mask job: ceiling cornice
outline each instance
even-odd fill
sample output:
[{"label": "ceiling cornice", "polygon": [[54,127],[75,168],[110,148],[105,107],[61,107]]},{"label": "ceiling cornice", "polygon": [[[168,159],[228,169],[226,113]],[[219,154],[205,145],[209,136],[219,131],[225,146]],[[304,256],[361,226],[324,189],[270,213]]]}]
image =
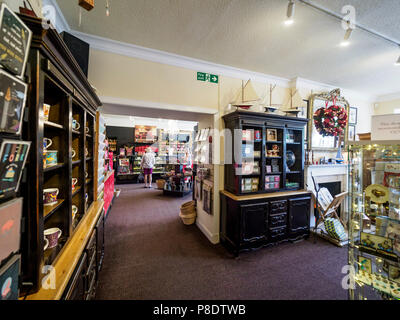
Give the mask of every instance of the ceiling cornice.
[{"label": "ceiling cornice", "polygon": [[397,92],[395,93],[379,96],[376,101],[377,102],[386,102],[391,101],[400,100],[400,92]]},{"label": "ceiling cornice", "polygon": [[149,101],[134,100],[130,99],[115,97],[101,96],[99,97],[103,104],[115,105],[124,106],[141,107],[145,108],[167,110],[172,110],[182,112],[187,112],[209,114],[214,114],[219,111],[216,109],[194,106],[186,106],[178,105]]},{"label": "ceiling cornice", "polygon": [[219,64],[166,52],[117,41],[97,36],[91,35],[74,30],[70,30],[71,33],[86,42],[88,42],[93,49],[114,53],[148,61],[170,65],[203,72],[211,73],[223,76],[246,80],[250,79],[253,81],[264,83],[272,83],[282,87],[289,87],[290,81],[291,80],[270,75]]},{"label": "ceiling cornice", "polygon": [[71,29],[60,8],[56,0],[43,0],[43,9],[45,9],[45,6],[52,6],[55,10],[55,15],[56,13],[55,20],[55,26],[54,26],[59,33],[65,31],[69,32]]}]

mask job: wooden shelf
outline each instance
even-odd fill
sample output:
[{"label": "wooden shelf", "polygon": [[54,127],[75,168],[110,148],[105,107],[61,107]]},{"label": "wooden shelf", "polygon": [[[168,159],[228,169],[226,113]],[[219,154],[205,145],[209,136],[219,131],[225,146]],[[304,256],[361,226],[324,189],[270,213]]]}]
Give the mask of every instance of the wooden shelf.
[{"label": "wooden shelf", "polygon": [[61,125],[53,122],[48,121],[44,121],[44,125],[45,127],[49,127],[53,128],[60,129],[64,130],[65,129],[64,126]]},{"label": "wooden shelf", "polygon": [[74,196],[81,190],[81,186],[77,186],[73,192],[72,191],[72,196]]},{"label": "wooden shelf", "polygon": [[56,204],[52,205],[44,205],[43,208],[43,217],[46,219],[52,215],[55,211],[59,209],[64,202],[64,199],[59,199]]},{"label": "wooden shelf", "polygon": [[56,280],[56,288],[54,289],[41,288],[37,293],[27,296],[26,300],[56,300],[60,299],[71,277],[85,247],[103,209],[104,201],[95,201],[94,204],[84,216],[75,230],[74,233],[63,247],[57,259],[53,264]]},{"label": "wooden shelf", "polygon": [[62,168],[66,167],[65,166],[65,164],[64,163],[60,163],[58,164],[53,166],[47,167],[43,169],[44,172],[48,172],[52,171]]}]

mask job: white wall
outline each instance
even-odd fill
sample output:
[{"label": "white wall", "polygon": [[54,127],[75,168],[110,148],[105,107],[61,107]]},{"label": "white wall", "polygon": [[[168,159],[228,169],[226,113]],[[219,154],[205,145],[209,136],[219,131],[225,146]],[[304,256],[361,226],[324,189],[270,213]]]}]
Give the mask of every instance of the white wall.
[{"label": "white wall", "polygon": [[400,109],[400,98],[398,99],[397,99],[386,101],[379,102],[376,104],[376,108],[374,108],[374,114],[376,115],[391,114],[395,113],[395,109]]}]

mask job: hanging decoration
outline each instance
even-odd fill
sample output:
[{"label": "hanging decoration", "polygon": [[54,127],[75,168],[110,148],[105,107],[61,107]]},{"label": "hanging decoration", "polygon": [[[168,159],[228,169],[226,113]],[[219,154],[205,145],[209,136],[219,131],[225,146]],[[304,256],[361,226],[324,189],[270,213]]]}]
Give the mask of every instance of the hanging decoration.
[{"label": "hanging decoration", "polygon": [[92,10],[94,7],[94,0],[79,0],[79,5],[88,11]]},{"label": "hanging decoration", "polygon": [[345,108],[336,104],[336,98],[334,98],[332,105],[328,107],[329,101],[326,102],[326,107],[323,107],[316,110],[313,116],[314,122],[317,132],[323,136],[339,136],[339,137],[343,134],[347,124],[347,120],[348,116]]}]

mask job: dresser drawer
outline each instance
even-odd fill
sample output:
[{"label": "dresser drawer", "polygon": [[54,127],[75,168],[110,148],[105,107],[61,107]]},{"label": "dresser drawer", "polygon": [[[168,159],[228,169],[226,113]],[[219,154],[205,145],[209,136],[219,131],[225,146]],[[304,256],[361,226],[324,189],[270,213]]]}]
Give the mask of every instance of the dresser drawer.
[{"label": "dresser drawer", "polygon": [[286,227],[287,223],[287,214],[285,213],[282,214],[270,215],[269,223],[269,227],[272,228],[282,227]]},{"label": "dresser drawer", "polygon": [[287,233],[286,230],[288,228],[284,227],[279,227],[277,228],[271,228],[269,231],[269,237],[272,242],[281,240],[285,238]]},{"label": "dresser drawer", "polygon": [[287,201],[285,200],[283,201],[271,201],[270,204],[270,215],[281,213],[283,213],[287,212]]},{"label": "dresser drawer", "polygon": [[96,290],[96,270],[94,269],[93,268],[89,274],[88,273],[87,280],[87,286],[88,284],[87,290],[85,293],[85,300],[90,300],[94,298]]},{"label": "dresser drawer", "polygon": [[93,256],[94,252],[96,252],[97,247],[96,244],[96,230],[94,230],[90,238],[86,247],[86,251],[89,259]]}]

